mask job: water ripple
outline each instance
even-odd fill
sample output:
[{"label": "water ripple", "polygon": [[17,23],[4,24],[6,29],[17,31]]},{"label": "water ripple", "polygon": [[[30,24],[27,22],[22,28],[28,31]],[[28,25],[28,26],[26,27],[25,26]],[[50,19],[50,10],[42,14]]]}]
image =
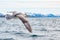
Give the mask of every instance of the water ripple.
[{"label": "water ripple", "polygon": [[1,40],[15,40],[12,38],[6,38],[4,39],[0,39]]}]

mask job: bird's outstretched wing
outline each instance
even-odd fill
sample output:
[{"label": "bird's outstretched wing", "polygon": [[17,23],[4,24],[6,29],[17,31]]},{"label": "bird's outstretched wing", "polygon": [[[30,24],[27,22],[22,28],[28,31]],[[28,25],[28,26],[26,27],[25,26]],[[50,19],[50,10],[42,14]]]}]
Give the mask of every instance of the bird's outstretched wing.
[{"label": "bird's outstretched wing", "polygon": [[22,15],[17,15],[18,18],[22,21],[26,28],[29,32],[33,32],[32,31],[31,27],[27,19]]}]

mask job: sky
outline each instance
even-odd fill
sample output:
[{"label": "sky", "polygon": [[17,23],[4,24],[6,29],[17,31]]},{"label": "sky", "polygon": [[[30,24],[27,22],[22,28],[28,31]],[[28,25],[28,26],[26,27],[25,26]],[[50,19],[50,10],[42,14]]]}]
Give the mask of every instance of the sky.
[{"label": "sky", "polygon": [[37,13],[46,14],[44,15],[49,14],[52,13],[50,14],[60,15],[60,1],[58,0],[0,0],[0,12],[4,13],[5,15],[7,11],[14,11],[27,12]]}]

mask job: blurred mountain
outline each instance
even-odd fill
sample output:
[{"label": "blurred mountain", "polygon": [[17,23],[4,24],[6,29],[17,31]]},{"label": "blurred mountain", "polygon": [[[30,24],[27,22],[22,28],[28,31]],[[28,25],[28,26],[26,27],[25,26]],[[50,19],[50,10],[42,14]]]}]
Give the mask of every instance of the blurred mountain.
[{"label": "blurred mountain", "polygon": [[26,13],[27,17],[45,17],[45,15],[38,13],[27,13],[27,15]]},{"label": "blurred mountain", "polygon": [[48,14],[47,17],[56,17],[56,16],[52,14]]},{"label": "blurred mountain", "polygon": [[0,12],[0,17],[5,17],[5,15],[1,13]]},{"label": "blurred mountain", "polygon": [[60,16],[52,14],[44,15],[45,14],[35,13],[27,13],[27,17],[60,17]]}]

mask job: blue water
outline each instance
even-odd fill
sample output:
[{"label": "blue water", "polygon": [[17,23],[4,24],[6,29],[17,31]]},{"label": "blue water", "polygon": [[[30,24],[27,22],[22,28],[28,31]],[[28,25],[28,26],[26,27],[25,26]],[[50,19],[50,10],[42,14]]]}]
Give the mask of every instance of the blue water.
[{"label": "blue water", "polygon": [[17,19],[7,20],[4,18],[0,18],[0,40],[60,40],[60,18],[28,18],[28,19],[33,31],[32,33],[29,33],[21,21],[22,20]]}]

